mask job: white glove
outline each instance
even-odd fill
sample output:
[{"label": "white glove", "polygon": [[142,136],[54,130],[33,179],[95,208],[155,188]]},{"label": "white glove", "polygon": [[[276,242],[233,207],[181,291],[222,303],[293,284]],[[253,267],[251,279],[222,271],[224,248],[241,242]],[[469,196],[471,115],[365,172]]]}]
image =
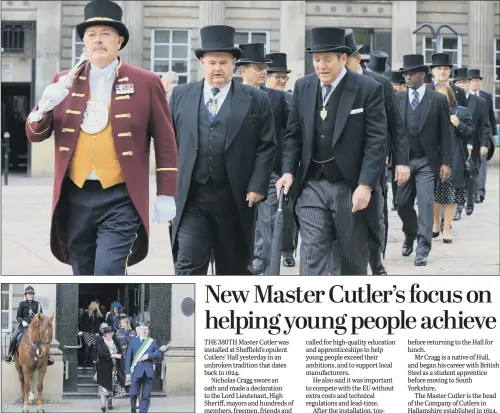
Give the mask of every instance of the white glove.
[{"label": "white glove", "polygon": [[28,325],[28,323],[27,322],[23,320],[22,323],[23,327],[27,327]]},{"label": "white glove", "polygon": [[486,156],[488,153],[488,148],[483,146],[480,149],[480,155],[482,156]]},{"label": "white glove", "polygon": [[176,210],[175,201],[173,197],[163,195],[159,195],[156,200],[155,203],[153,218],[153,222],[163,223],[173,219],[176,215]]},{"label": "white glove", "polygon": [[69,89],[65,89],[62,84],[63,83],[57,82],[59,83],[54,83],[47,86],[44,91],[41,99],[39,103],[39,108],[45,112],[51,111],[52,109],[63,101],[69,93]]}]

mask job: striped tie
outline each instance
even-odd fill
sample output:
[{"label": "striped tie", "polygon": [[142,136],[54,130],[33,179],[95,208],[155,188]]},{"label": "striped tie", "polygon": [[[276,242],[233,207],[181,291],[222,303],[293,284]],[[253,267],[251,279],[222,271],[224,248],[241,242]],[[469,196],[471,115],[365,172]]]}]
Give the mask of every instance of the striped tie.
[{"label": "striped tie", "polygon": [[414,90],[413,93],[413,98],[411,102],[412,109],[415,110],[417,106],[419,103],[419,95],[417,90]]},{"label": "striped tie", "polygon": [[[218,112],[217,99],[215,99],[217,95],[220,91],[220,89],[216,88],[212,88],[211,90],[213,97],[214,98],[211,98],[207,101],[206,106],[208,112],[208,116],[211,123],[213,123]],[[211,107],[215,107],[214,108],[215,113],[212,113],[210,109]]]}]

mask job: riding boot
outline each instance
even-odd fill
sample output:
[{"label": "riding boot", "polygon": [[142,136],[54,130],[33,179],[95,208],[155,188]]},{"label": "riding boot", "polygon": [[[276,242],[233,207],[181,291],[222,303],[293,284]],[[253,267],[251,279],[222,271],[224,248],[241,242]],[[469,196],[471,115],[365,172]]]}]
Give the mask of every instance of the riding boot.
[{"label": "riding boot", "polygon": [[54,361],[50,355],[48,355],[48,364],[46,365],[50,366],[54,364]]},{"label": "riding boot", "polygon": [[106,396],[102,394],[101,395],[100,397],[101,401],[101,410],[102,412],[106,412]]},{"label": "riding boot", "polygon": [[8,363],[12,363],[13,358],[13,354],[16,346],[17,334],[14,334],[12,338],[10,343],[8,352],[6,357],[5,360]]},{"label": "riding boot", "polygon": [[109,395],[107,401],[107,406],[108,410],[113,410],[112,399],[111,395],[110,397]]}]

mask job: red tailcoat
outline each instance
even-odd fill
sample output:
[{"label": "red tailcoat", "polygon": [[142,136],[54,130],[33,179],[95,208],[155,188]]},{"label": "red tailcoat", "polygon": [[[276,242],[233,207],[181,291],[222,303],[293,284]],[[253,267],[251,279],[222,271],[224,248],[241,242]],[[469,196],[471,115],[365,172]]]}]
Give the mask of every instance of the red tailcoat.
[{"label": "red tailcoat", "polygon": [[[142,225],[128,261],[129,267],[141,261],[147,256],[148,250],[149,222],[149,174],[151,137],[155,146],[157,195],[175,196],[177,191],[177,149],[171,117],[166,100],[164,88],[159,77],[155,74],[146,70],[125,64],[120,59],[113,87],[110,106],[110,119],[115,147],[130,197],[141,219]],[[63,263],[69,264],[68,251],[63,218],[65,213],[63,206],[58,207],[63,181],[66,175],[76,146],[82,120],[89,94],[88,63],[80,71],[73,84],[68,96],[39,122],[25,124],[28,139],[32,142],[40,142],[50,137],[53,131],[55,139],[55,164],[51,232],[51,250],[54,256]],[[124,95],[116,93],[116,85],[132,84],[135,92]],[[64,71],[54,77],[55,82],[69,71]]]}]

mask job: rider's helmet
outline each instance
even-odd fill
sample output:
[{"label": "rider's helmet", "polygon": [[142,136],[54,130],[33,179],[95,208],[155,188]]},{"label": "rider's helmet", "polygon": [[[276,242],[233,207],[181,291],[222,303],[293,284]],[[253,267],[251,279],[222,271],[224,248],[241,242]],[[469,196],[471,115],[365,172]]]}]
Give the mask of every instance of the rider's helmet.
[{"label": "rider's helmet", "polygon": [[35,291],[33,287],[31,286],[27,286],[29,287],[26,287],[24,292],[25,296],[27,294],[33,294],[34,296],[35,292]]}]

